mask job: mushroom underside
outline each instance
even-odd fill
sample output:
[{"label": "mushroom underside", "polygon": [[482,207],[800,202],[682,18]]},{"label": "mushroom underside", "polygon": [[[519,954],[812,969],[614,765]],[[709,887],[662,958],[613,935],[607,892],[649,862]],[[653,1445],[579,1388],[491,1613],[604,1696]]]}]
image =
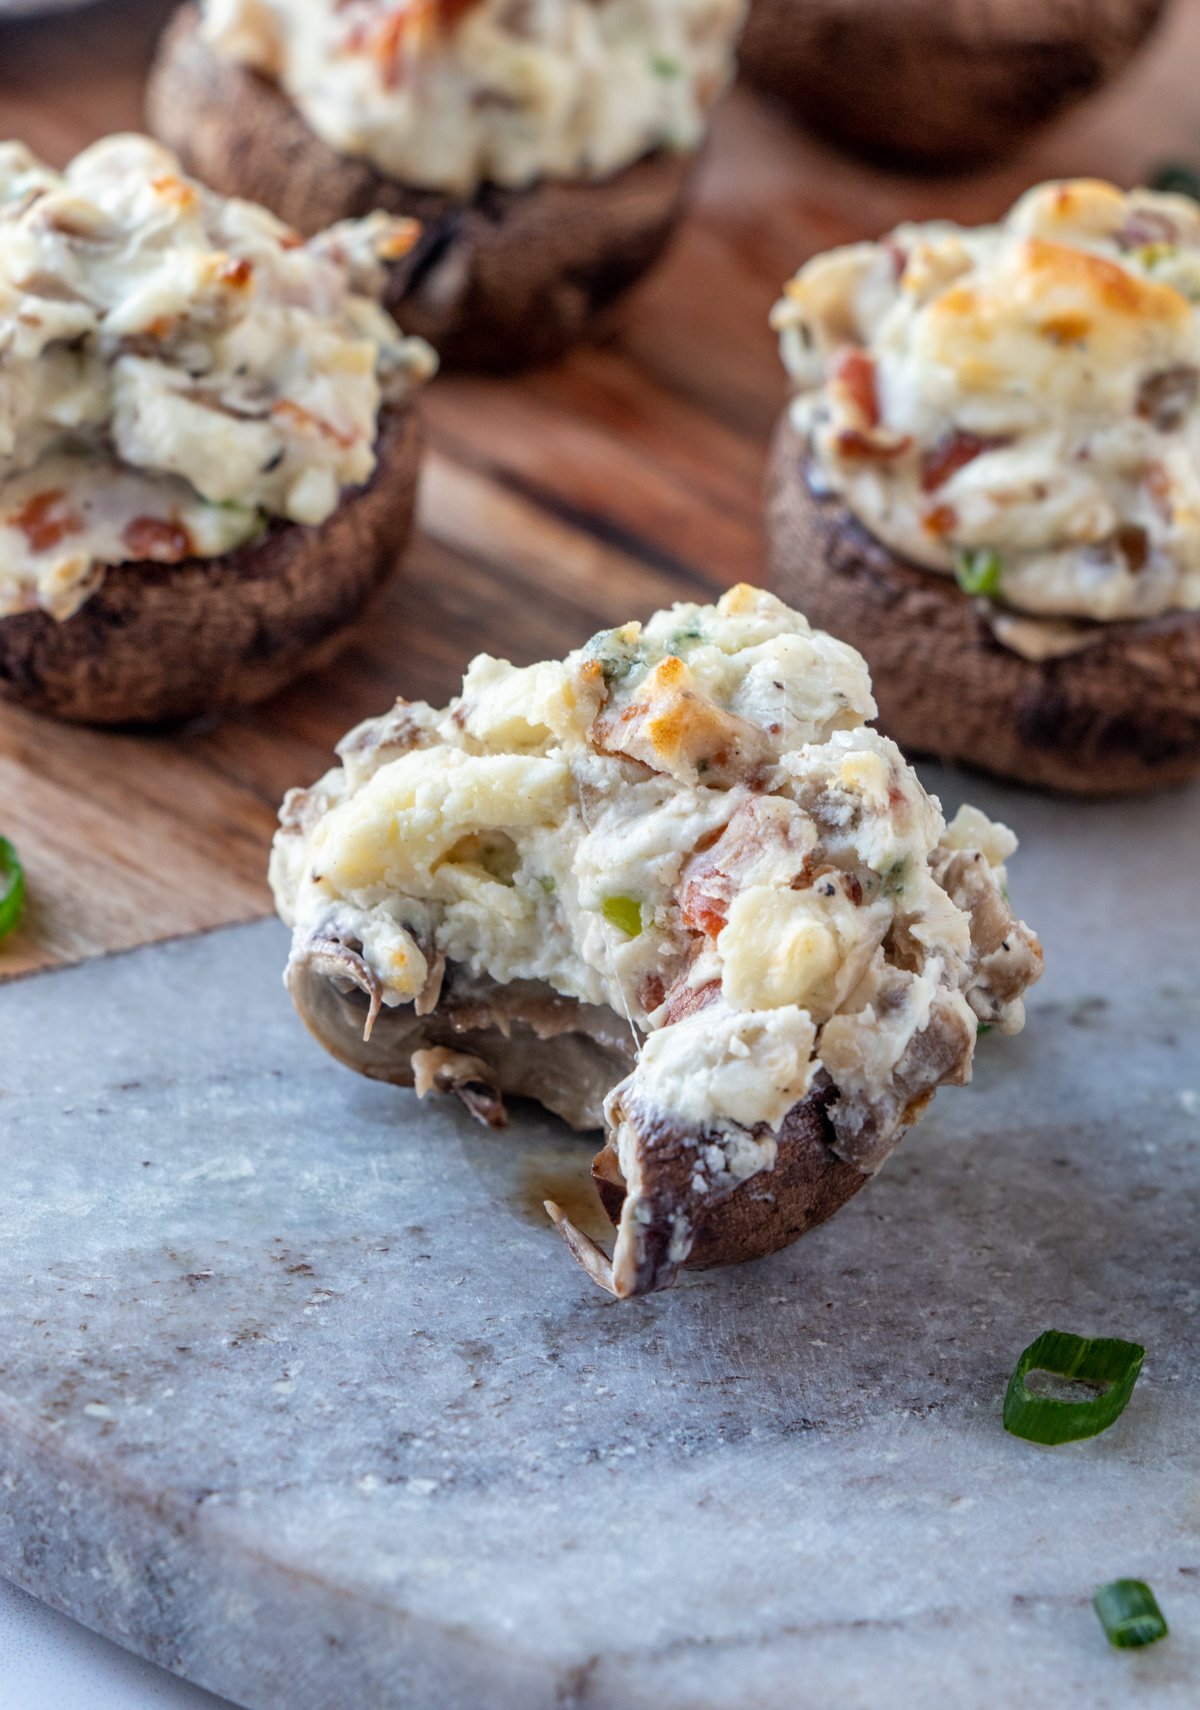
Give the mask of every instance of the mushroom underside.
[{"label": "mushroom underside", "polygon": [[660,149],[603,181],[544,181],[518,192],[486,185],[469,200],[408,186],[384,175],[366,159],[341,155],[317,135],[279,87],[212,50],[200,35],[195,7],[186,5],[164,35],[148,88],[147,113],[152,130],[178,154],[185,168],[221,192],[262,202],[306,236],[376,209],[420,220],[423,232],[415,248],[395,267],[385,302],[406,332],[428,338],[445,365],[502,370],[551,359],[602,324],[605,312],[657,260],[681,214],[695,156]]},{"label": "mushroom underside", "polygon": [[1030,131],[1116,76],[1139,48],[1165,8],[1163,0],[1010,0],[1000,5],[963,0],[753,0],[738,57],[743,71],[754,83],[786,101],[806,124],[868,154],[928,167],[949,167],[994,158],[1020,145]]},{"label": "mushroom underside", "polygon": [[347,639],[356,620],[398,560],[410,530],[420,453],[417,411],[408,405],[381,413],[374,474],[366,485],[345,491],[337,508],[325,522],[312,526],[276,520],[261,537],[216,558],[188,558],[178,563],[133,562],[109,568],[96,591],[65,621],[38,610],[0,618],[0,697],[70,721],[106,725],[155,724],[217,713],[265,699],[302,672],[323,665]]},{"label": "mushroom underside", "polygon": [[1200,776],[1200,613],[1089,625],[1089,646],[1061,657],[1032,660],[1004,646],[991,629],[985,607],[962,592],[953,580],[904,560],[869,534],[837,496],[817,491],[810,480],[808,446],[785,414],[776,433],[769,474],[767,511],[772,585],[780,596],[863,653],[871,670],[881,728],[905,750],[974,765],[988,772],[1070,794],[1116,795],[1180,785]]},{"label": "mushroom underside", "polygon": [[[633,1068],[635,1054],[628,1022],[607,1007],[581,1004],[534,980],[501,985],[448,966],[436,1008],[421,1016],[412,1006],[377,1009],[368,1037],[363,1037],[374,1002],[367,971],[320,951],[294,959],[287,980],[296,1008],[318,1042],[342,1063],[374,1079],[456,1093],[475,1117],[495,1127],[502,1122],[504,1096],[530,1097],[581,1131],[604,1127],[604,1098]],[[601,1287],[622,1298],[668,1287],[682,1268],[706,1268],[760,1257],[787,1245],[841,1207],[870,1178],[832,1150],[833,1130],[826,1111],[837,1093],[824,1079],[786,1115],[778,1135],[775,1167],[741,1179],[726,1178],[714,1164],[714,1134],[636,1105],[622,1109],[620,1123],[593,1161],[592,1175],[605,1210],[617,1233],[612,1257],[549,1202],[546,1208],[574,1256]],[[636,1182],[627,1182],[617,1147],[634,1165]],[[698,1172],[707,1180],[704,1193],[696,1193]]]}]

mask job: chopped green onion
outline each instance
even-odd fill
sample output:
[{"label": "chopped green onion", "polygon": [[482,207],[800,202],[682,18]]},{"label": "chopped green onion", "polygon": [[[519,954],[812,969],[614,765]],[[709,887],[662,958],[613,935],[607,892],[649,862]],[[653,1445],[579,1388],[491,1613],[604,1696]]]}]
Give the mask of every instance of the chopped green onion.
[{"label": "chopped green onion", "polygon": [[0,837],[0,940],[16,928],[22,914],[25,900],[25,880],[24,871],[13,846],[7,839]]},{"label": "chopped green onion", "polygon": [[998,589],[1002,573],[1002,562],[999,555],[991,548],[961,548],[956,552],[955,569],[956,580],[963,591],[973,595],[990,595]]},{"label": "chopped green onion", "polygon": [[1142,1580],[1120,1579],[1099,1588],[1093,1596],[1093,1605],[1110,1644],[1117,1648],[1138,1648],[1157,1641],[1167,1636],[1169,1629],[1151,1589]]},{"label": "chopped green onion", "polygon": [[1161,192],[1180,194],[1200,200],[1200,178],[1195,169],[1180,163],[1165,163],[1151,175],[1150,187]]},{"label": "chopped green onion", "polygon": [[[1141,1369],[1145,1350],[1139,1345],[1112,1338],[1085,1338],[1052,1330],[1042,1333],[1022,1354],[1007,1388],[1003,1409],[1004,1429],[1025,1440],[1049,1446],[1092,1437],[1110,1427],[1125,1409]],[[1076,1401],[1030,1392],[1025,1383],[1029,1373],[1040,1370],[1065,1380],[1106,1387],[1095,1396]]]},{"label": "chopped green onion", "polygon": [[665,78],[673,78],[682,75],[683,66],[678,60],[656,55],[651,61],[652,69],[657,76]]},{"label": "chopped green onion", "polygon": [[984,1036],[991,1031],[991,1024],[977,1020],[977,1038]]},{"label": "chopped green onion", "polygon": [[552,876],[544,874],[538,876],[538,883],[541,889],[548,895],[553,895],[556,891],[556,881]]},{"label": "chopped green onion", "polygon": [[637,900],[629,896],[617,895],[602,900],[601,913],[605,919],[631,938],[639,935],[642,929],[641,906]]}]

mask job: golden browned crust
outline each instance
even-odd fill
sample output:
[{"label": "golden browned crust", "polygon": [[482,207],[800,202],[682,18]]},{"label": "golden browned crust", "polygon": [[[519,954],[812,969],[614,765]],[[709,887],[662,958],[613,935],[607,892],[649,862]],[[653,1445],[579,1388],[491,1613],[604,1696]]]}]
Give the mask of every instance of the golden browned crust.
[{"label": "golden browned crust", "polygon": [[1079,652],[1035,663],[998,642],[979,605],[948,579],[903,560],[871,536],[835,496],[817,496],[807,477],[807,448],[785,415],[776,434],[768,485],[771,579],[778,593],[816,624],[855,646],[869,662],[882,728],[903,748],[973,765],[1030,784],[1086,795],[1135,793],[1182,784],[1200,776],[1200,614],[1175,614],[1152,620],[1096,625],[1097,640]]},{"label": "golden browned crust", "polygon": [[[426,1053],[428,1086],[457,1093],[474,1116],[494,1127],[503,1121],[502,1096],[531,1097],[580,1129],[602,1127],[604,1097],[633,1067],[632,1039],[626,1022],[603,1006],[582,1005],[530,980],[503,986],[449,966],[432,1009],[422,1016],[412,1007],[376,1009],[370,973],[355,952],[331,941],[317,944],[289,967],[288,986],[299,1013],[319,1043],[340,1061],[369,1077],[411,1087]],[[681,1267],[706,1268],[758,1258],[792,1242],[838,1210],[870,1177],[834,1154],[827,1108],[838,1096],[828,1082],[788,1112],[779,1132],[777,1162],[771,1171],[719,1186],[697,1200],[694,1183],[709,1136],[653,1113],[624,1111],[625,1141],[637,1153],[639,1177],[639,1214],[618,1244],[617,1266],[594,1241],[574,1227],[555,1205],[547,1208],[575,1257],[601,1286],[623,1298],[669,1287]],[[621,1225],[626,1192],[612,1136],[593,1162],[593,1177],[613,1226]],[[690,1248],[681,1256],[679,1218],[690,1217]],[[366,1039],[363,1030],[373,1009],[375,1018]]]},{"label": "golden browned crust", "polygon": [[919,0],[753,0],[740,52],[740,65],[755,83],[785,99],[807,124],[869,153],[926,165],[945,166],[994,157],[1018,145],[1029,131],[1115,76],[1141,44],[1164,8],[1162,0]]},{"label": "golden browned crust", "polygon": [[378,208],[419,219],[424,229],[416,247],[396,269],[385,301],[405,331],[428,338],[447,365],[500,369],[552,358],[595,328],[600,316],[656,261],[681,213],[693,157],[659,152],[598,184],[547,181],[520,193],[486,187],[468,204],[436,192],[415,190],[383,175],[367,160],[341,156],[312,131],[295,106],[271,83],[212,52],[199,35],[194,7],[185,6],[164,37],[148,88],[147,115],[151,129],[178,154],[185,168],[218,190],[264,203],[305,235]]},{"label": "golden browned crust", "polygon": [[331,658],[370,597],[394,566],[409,534],[421,445],[416,411],[408,407],[382,414],[375,472],[366,486],[346,491],[337,510],[320,526],[274,521],[263,536],[217,558],[191,558],[175,564],[131,563],[109,569],[96,592],[65,622],[37,611],[0,618],[0,696],[67,720],[98,724],[150,724],[221,712],[265,698],[297,675]]}]

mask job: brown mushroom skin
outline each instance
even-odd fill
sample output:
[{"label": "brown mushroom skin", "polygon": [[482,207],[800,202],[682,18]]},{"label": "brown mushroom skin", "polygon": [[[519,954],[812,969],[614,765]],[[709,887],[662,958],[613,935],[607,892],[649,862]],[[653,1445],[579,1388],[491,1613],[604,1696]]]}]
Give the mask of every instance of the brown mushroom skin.
[{"label": "brown mushroom skin", "polygon": [[60,621],[42,611],[0,617],[0,697],[69,721],[103,725],[157,724],[219,713],[263,699],[303,672],[323,664],[343,645],[370,598],[394,568],[410,531],[420,454],[417,411],[407,406],[381,413],[376,469],[367,485],[345,491],[337,510],[323,523],[311,526],[276,520],[261,537],[216,558],[190,558],[174,564],[130,563],[108,568],[99,587],[70,618]]},{"label": "brown mushroom skin", "polygon": [[1101,624],[1094,644],[1064,657],[1033,662],[999,644],[979,606],[951,580],[902,559],[870,535],[836,496],[817,493],[810,481],[807,445],[785,415],[776,432],[768,478],[767,511],[771,584],[781,597],[861,652],[870,666],[881,728],[907,752],[919,752],[1055,791],[1094,796],[1141,793],[1186,783],[1200,776],[1200,614],[1178,613],[1151,620]]},{"label": "brown mushroom skin", "polygon": [[1030,131],[1113,78],[1138,49],[1164,9],[1162,0],[913,0],[753,0],[738,59],[745,74],[760,87],[783,98],[810,127],[868,154],[927,167],[949,167],[988,160],[1017,147]]},{"label": "brown mushroom skin", "polygon": [[[681,1268],[706,1269],[760,1258],[788,1246],[839,1210],[871,1177],[840,1158],[833,1149],[834,1130],[826,1112],[838,1093],[826,1078],[822,1086],[790,1109],[780,1126],[774,1168],[709,1192],[699,1209],[685,1260],[673,1257],[674,1217],[693,1201],[690,1186],[707,1135],[658,1113],[631,1111],[624,1116],[654,1191],[643,1200],[642,1213],[610,1262],[602,1252],[584,1256],[575,1247],[589,1238],[554,1218],[575,1254],[601,1285],[622,1298],[670,1287]],[[627,1196],[612,1134],[593,1162],[592,1174],[607,1215],[620,1230]],[[622,1266],[622,1247],[630,1256]]]},{"label": "brown mushroom skin", "polygon": [[[601,1128],[605,1095],[634,1067],[632,1040],[624,1020],[602,1006],[581,1005],[529,980],[500,987],[484,977],[467,982],[451,964],[436,1009],[421,1016],[410,1006],[379,1010],[368,1039],[363,1034],[371,1010],[367,993],[321,970],[321,953],[292,960],[287,983],[297,1010],[317,1042],[344,1064],[371,1078],[411,1087],[414,1083],[413,1056],[424,1051],[462,1058],[466,1078],[459,1093],[471,1113],[497,1127],[481,1093],[532,1098],[580,1130]],[[649,1113],[626,1110],[643,1171],[642,1215],[617,1254],[634,1255],[615,1270],[609,1256],[551,1205],[547,1208],[573,1254],[601,1287],[623,1298],[669,1287],[681,1268],[707,1268],[758,1258],[787,1245],[834,1213],[871,1178],[836,1155],[827,1110],[837,1091],[826,1080],[786,1115],[779,1133],[775,1168],[718,1189],[694,1207],[690,1184],[705,1134]],[[611,1136],[593,1162],[593,1178],[610,1221],[620,1227],[627,1194]],[[683,1260],[672,1255],[673,1216],[687,1205],[693,1214],[690,1249]]]},{"label": "brown mushroom skin", "polygon": [[658,259],[682,212],[694,156],[657,151],[601,183],[545,181],[524,192],[485,186],[468,204],[438,192],[415,189],[382,175],[368,160],[340,155],[314,133],[294,105],[275,85],[211,50],[200,35],[196,10],[184,6],[163,38],[147,90],[148,125],[180,158],[185,168],[220,192],[260,201],[304,235],[377,209],[420,220],[423,236],[394,271],[384,302],[406,332],[428,338],[445,366],[502,370],[550,360],[602,324],[605,312]]}]

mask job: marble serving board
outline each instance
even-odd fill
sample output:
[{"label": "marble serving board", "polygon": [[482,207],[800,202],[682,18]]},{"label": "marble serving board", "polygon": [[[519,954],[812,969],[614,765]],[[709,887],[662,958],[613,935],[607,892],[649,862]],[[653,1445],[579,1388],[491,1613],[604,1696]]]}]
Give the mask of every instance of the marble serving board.
[{"label": "marble serving board", "polygon": [[[361,1081],[324,1057],[295,1020],[279,982],[286,937],[273,922],[240,926],[13,982],[0,994],[0,1572],[92,1628],[252,1710],[880,1710],[1085,1703],[1097,1710],[1195,1705],[1200,1684],[1200,1046],[1200,939],[1195,862],[1200,796],[1074,807],[972,782],[970,795],[1019,826],[1025,845],[1011,872],[1017,902],[1044,933],[1049,969],[1019,1040],[984,1038],[973,1087],[943,1094],[877,1181],[820,1232],[761,1264],[689,1277],[674,1293],[618,1305],[576,1269],[540,1211],[548,1193],[597,1229],[586,1173],[591,1146],[527,1111],[502,1135],[476,1127],[457,1108]],[[1120,1423],[1096,1441],[1044,1451],[1004,1435],[999,1416],[1005,1381],[1021,1348],[1047,1326],[1144,1342],[1145,1372]],[[1095,1585],[1125,1574],[1150,1580],[1173,1627],[1170,1640],[1140,1655],[1109,1650],[1089,1605]],[[930,774],[952,809],[961,780]]]}]

